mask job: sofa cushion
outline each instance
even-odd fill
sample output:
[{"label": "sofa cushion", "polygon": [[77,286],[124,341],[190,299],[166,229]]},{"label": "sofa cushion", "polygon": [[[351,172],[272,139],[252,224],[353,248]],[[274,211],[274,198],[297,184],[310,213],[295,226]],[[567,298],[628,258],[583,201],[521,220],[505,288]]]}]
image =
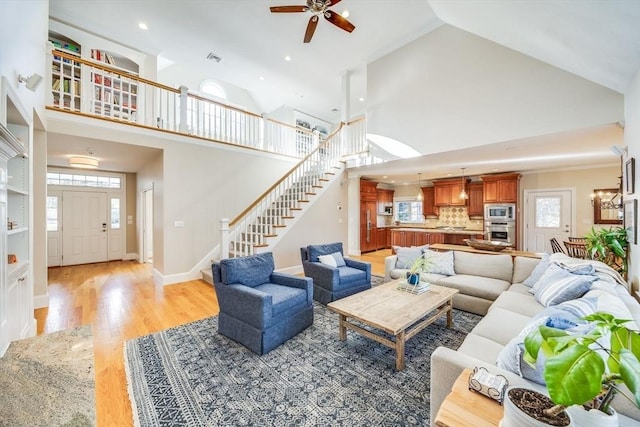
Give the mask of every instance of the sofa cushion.
[{"label": "sofa cushion", "polygon": [[503,309],[498,307],[491,310],[487,314],[476,326],[473,330],[474,334],[484,337],[497,343],[504,346],[508,344],[513,337],[517,336],[524,327],[531,322],[531,317],[526,316],[509,310]]},{"label": "sofa cushion", "polygon": [[336,252],[328,255],[322,255],[318,256],[319,261],[323,264],[338,268],[346,266],[346,264],[342,255],[340,252]]},{"label": "sofa cushion", "polygon": [[416,248],[398,247],[396,251],[397,259],[396,264],[396,268],[405,269],[411,269],[416,259],[422,256],[422,248]]},{"label": "sofa cushion", "polygon": [[542,259],[528,257],[518,256],[514,257],[513,262],[513,275],[511,279],[512,283],[524,283],[532,274],[540,264],[545,255],[548,259],[549,254],[543,254]]},{"label": "sofa cushion", "polygon": [[504,347],[494,341],[470,332],[467,336],[459,348],[458,351],[493,365],[496,361],[500,353]]},{"label": "sofa cushion", "polygon": [[454,263],[455,273],[460,274],[478,276],[497,279],[511,283],[513,272],[513,263],[511,255],[503,254],[497,254],[493,255],[470,253],[460,251],[456,251]]},{"label": "sofa cushion", "polygon": [[[349,287],[348,285],[354,282],[361,280],[366,280],[367,275],[366,271],[351,267],[343,267],[338,269],[339,279],[340,277],[339,284],[340,288]],[[334,291],[338,289],[335,288],[336,284],[334,284]]]},{"label": "sofa cushion", "polygon": [[265,253],[243,257],[223,259],[220,261],[221,271],[221,277],[224,284],[240,284],[251,287],[255,287],[261,284],[270,282],[270,277],[275,267],[273,257],[271,251]]},{"label": "sofa cushion", "polygon": [[522,293],[508,291],[500,294],[500,295],[491,306],[489,310],[490,311],[495,308],[501,308],[527,316],[532,317],[545,308],[538,302],[537,302],[533,296],[527,293],[526,294]]},{"label": "sofa cushion", "polygon": [[270,283],[266,283],[257,286],[254,288],[272,296],[272,313],[274,317],[294,307],[302,307],[306,306],[307,295],[304,289]]},{"label": "sofa cushion", "polygon": [[527,295],[531,296],[533,295],[529,292],[530,288],[530,287],[524,285],[524,284],[519,283],[515,283],[507,290],[510,292],[526,294]]},{"label": "sofa cushion", "polygon": [[437,284],[457,289],[464,294],[493,301],[503,292],[509,288],[510,282],[498,279],[492,278],[460,274],[442,278],[437,281]]},{"label": "sofa cushion", "polygon": [[319,256],[324,255],[328,255],[336,252],[343,253],[343,248],[341,242],[334,243],[317,245],[310,245],[307,247],[308,255],[308,260],[311,262],[319,262]]},{"label": "sofa cushion", "polygon": [[440,252],[426,249],[423,256],[429,263],[428,267],[424,268],[427,273],[440,274],[450,276],[456,274],[454,267],[454,251]]}]

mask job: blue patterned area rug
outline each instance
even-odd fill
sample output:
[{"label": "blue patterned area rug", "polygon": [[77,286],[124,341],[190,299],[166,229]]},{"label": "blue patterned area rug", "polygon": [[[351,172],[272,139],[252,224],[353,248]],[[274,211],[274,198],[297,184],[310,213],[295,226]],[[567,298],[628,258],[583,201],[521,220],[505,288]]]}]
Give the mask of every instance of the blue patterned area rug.
[{"label": "blue patterned area rug", "polygon": [[217,333],[217,317],[208,318],[125,342],[124,352],[128,385],[136,426],[316,426],[429,425],[430,354],[440,345],[456,349],[481,317],[476,315],[455,310],[453,328],[446,328],[444,319],[439,319],[406,343],[406,369],[396,372],[394,351],[376,342],[349,331],[345,343],[338,340],[338,315],[314,302],[314,325],[265,355],[258,356],[237,343]]}]

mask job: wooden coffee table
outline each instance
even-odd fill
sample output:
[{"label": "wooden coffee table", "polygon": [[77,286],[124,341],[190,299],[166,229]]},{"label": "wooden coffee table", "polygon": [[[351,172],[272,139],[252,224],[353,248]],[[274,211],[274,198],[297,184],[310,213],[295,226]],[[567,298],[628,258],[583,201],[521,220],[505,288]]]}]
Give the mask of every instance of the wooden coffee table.
[{"label": "wooden coffee table", "polygon": [[[447,327],[452,326],[452,300],[458,290],[431,284],[430,290],[418,295],[396,289],[403,279],[399,279],[330,303],[326,306],[331,310],[339,314],[339,336],[342,341],[346,340],[346,330],[349,329],[396,350],[396,370],[402,370],[405,366],[405,342],[443,315],[447,314]],[[389,339],[359,326],[351,321],[352,320],[371,326],[394,336],[395,340]]]}]

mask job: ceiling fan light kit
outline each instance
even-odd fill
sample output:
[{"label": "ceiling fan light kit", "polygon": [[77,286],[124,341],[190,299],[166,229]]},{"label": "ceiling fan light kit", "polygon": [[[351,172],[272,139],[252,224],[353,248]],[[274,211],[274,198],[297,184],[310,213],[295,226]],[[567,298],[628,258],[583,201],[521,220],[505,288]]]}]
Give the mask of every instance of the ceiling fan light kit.
[{"label": "ceiling fan light kit", "polygon": [[355,26],[341,15],[327,8],[335,5],[342,0],[307,0],[306,5],[292,6],[274,6],[269,8],[272,13],[290,13],[309,12],[313,14],[309,20],[304,37],[304,43],[310,43],[318,23],[321,14],[325,19],[340,28],[350,33],[355,29]]}]

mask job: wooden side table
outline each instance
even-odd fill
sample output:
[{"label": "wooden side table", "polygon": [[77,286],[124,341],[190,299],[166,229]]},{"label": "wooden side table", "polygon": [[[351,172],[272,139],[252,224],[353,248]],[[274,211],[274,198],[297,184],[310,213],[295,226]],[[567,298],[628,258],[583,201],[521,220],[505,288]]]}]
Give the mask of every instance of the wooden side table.
[{"label": "wooden side table", "polygon": [[450,393],[443,402],[437,413],[435,421],[435,425],[439,427],[466,427],[470,426],[479,427],[494,427],[498,426],[500,421],[503,417],[503,407],[492,399],[476,392],[470,391],[468,387],[468,379],[472,372],[472,369],[465,369],[459,376],[454,384]]}]

